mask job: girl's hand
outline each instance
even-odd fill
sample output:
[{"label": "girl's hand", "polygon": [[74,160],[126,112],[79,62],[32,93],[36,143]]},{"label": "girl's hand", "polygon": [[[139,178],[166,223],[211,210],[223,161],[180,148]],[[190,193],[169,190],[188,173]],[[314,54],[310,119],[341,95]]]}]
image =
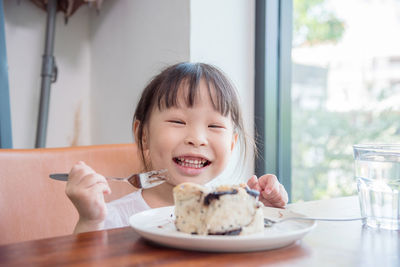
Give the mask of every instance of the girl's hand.
[{"label": "girl's hand", "polygon": [[282,184],[280,184],[276,176],[271,174],[267,174],[260,177],[259,179],[254,175],[250,178],[247,184],[252,189],[259,191],[260,195],[259,200],[266,206],[276,207],[281,208],[287,204],[288,200],[288,195],[285,189]]},{"label": "girl's hand", "polygon": [[104,176],[97,173],[83,162],[79,162],[74,165],[69,174],[69,178],[66,187],[66,193],[76,208],[79,214],[79,220],[75,228],[74,233],[92,231],[102,229],[107,212],[107,211],[104,199],[104,194],[110,194],[111,190]]}]

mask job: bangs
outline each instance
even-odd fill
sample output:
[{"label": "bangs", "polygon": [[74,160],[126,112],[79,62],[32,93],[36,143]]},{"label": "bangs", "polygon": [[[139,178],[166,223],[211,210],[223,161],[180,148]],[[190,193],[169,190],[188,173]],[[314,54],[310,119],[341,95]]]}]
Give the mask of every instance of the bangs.
[{"label": "bangs", "polygon": [[[179,107],[183,104],[192,108],[197,100],[197,96],[199,92],[199,85],[203,79],[207,86],[209,96],[214,109],[224,116],[235,114],[235,108],[237,105],[237,100],[235,95],[233,95],[233,87],[220,71],[213,67],[199,63],[198,64],[186,63],[166,70],[167,74],[158,87],[155,92],[155,100],[159,110],[167,109],[173,107]],[[184,103],[180,103],[178,95],[184,95]]]}]

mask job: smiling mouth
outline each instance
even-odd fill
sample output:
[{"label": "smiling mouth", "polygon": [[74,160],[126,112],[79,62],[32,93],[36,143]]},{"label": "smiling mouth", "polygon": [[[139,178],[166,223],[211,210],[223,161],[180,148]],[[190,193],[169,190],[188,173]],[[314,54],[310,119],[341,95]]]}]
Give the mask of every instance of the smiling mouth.
[{"label": "smiling mouth", "polygon": [[183,167],[198,169],[205,167],[211,164],[211,161],[201,158],[194,158],[180,157],[176,157],[172,159],[175,163]]}]

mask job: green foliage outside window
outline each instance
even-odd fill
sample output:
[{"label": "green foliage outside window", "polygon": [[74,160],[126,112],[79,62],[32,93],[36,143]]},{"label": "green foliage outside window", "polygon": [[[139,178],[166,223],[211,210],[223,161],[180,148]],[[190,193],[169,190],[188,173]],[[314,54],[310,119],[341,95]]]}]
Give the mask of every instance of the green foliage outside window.
[{"label": "green foliage outside window", "polygon": [[379,112],[371,111],[331,112],[321,109],[311,111],[297,110],[295,106],[292,113],[293,129],[304,129],[300,131],[294,131],[292,137],[292,156],[292,166],[295,171],[293,177],[293,200],[309,200],[356,194],[355,180],[353,176],[353,156],[352,145],[359,143],[395,143],[400,141],[400,111],[387,110]]},{"label": "green foliage outside window", "polygon": [[[330,197],[352,195],[356,193],[356,182],[353,176],[354,163],[352,145],[363,143],[400,143],[400,111],[392,105],[385,106],[383,103],[392,101],[394,95],[400,96],[400,85],[396,84],[385,86],[364,83],[365,93],[377,107],[354,108],[350,107],[344,111],[339,111],[327,108],[327,101],[326,84],[316,86],[304,83],[291,88],[297,92],[292,94],[292,201],[321,199]],[[310,47],[322,44],[339,42],[345,33],[345,23],[325,7],[326,0],[294,0],[294,16],[293,35],[294,47]],[[313,71],[306,73],[298,72],[300,79],[311,80],[316,78],[309,74],[316,73],[318,67],[308,66]],[[309,101],[314,97],[314,106],[307,106],[304,101]],[[322,71],[329,72],[329,66]],[[307,66],[302,66],[304,71]]]},{"label": "green foliage outside window", "polygon": [[325,0],[294,0],[294,34],[296,43],[312,45],[313,44],[324,42],[335,42],[339,41],[343,34],[344,30],[344,23],[331,12],[324,8]]}]

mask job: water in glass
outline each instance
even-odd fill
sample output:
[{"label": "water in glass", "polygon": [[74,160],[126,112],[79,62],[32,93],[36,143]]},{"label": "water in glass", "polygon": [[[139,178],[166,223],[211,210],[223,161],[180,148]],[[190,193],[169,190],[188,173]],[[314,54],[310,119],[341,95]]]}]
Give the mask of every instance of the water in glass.
[{"label": "water in glass", "polygon": [[355,175],[357,180],[357,184],[360,203],[361,215],[366,218],[364,222],[370,227],[394,230],[400,229],[400,201],[399,197],[400,185],[400,145],[391,145],[353,145],[355,162]]}]

